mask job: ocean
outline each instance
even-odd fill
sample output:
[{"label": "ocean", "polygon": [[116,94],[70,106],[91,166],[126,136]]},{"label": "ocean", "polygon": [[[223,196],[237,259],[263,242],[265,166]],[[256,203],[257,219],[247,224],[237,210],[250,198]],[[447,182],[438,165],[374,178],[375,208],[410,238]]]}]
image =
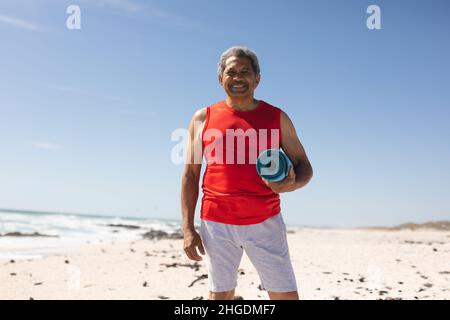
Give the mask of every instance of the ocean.
[{"label": "ocean", "polygon": [[[108,243],[120,241],[129,241],[141,239],[144,233],[151,230],[160,230],[170,233],[180,231],[180,221],[174,220],[151,219],[70,214],[61,213],[34,212],[0,209],[0,259],[21,259],[38,258],[53,254],[62,253],[69,248],[75,248],[83,244]],[[30,234],[37,233],[53,237],[1,236],[10,233]]]}]

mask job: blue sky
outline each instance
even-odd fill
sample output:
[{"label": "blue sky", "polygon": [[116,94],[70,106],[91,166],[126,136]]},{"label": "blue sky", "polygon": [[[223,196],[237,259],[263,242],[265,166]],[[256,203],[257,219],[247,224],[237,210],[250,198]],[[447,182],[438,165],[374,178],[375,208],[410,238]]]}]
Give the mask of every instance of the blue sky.
[{"label": "blue sky", "polygon": [[[8,208],[178,219],[181,215],[179,201],[182,166],[171,163],[171,150],[176,143],[170,139],[173,129],[186,127],[195,110],[223,99],[225,94],[217,82],[216,67],[220,54],[232,45],[244,45],[254,49],[260,59],[262,79],[255,96],[282,108],[292,119],[316,173],[310,184],[303,189],[282,196],[282,209],[287,223],[317,226],[339,226],[391,225],[408,221],[422,222],[427,220],[450,219],[450,78],[450,3],[443,1],[230,1],[57,0],[5,0],[0,3],[0,208]],[[66,27],[66,7],[75,3],[81,7],[81,30],[70,31]],[[382,30],[368,30],[366,8],[371,4],[380,5]]]}]

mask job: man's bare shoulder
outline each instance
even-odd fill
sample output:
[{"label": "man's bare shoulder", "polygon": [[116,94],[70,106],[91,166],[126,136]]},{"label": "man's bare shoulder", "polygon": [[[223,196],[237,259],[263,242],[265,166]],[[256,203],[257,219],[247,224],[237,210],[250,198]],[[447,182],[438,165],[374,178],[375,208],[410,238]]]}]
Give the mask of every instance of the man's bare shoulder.
[{"label": "man's bare shoulder", "polygon": [[207,112],[207,107],[205,107],[200,109],[199,109],[194,113],[192,121],[197,121],[204,122],[206,118]]},{"label": "man's bare shoulder", "polygon": [[292,126],[292,121],[286,112],[280,109],[280,115],[281,113],[280,118],[282,126],[283,125],[287,125],[291,124]]},{"label": "man's bare shoulder", "polygon": [[226,101],[222,100],[220,101],[218,101],[210,105],[197,110],[194,114],[193,119],[193,121],[199,121],[203,122],[206,120],[207,116],[207,109],[210,108],[210,109],[218,107],[222,105]]}]

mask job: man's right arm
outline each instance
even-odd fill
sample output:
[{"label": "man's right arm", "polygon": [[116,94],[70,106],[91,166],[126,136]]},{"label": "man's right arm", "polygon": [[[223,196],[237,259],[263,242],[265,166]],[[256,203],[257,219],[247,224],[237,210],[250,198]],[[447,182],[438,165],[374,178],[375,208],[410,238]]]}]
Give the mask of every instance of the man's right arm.
[{"label": "man's right arm", "polygon": [[201,174],[202,159],[197,152],[200,150],[200,156],[202,153],[202,145],[201,134],[206,118],[206,107],[197,111],[194,115],[189,126],[189,138],[187,144],[186,161],[183,172],[182,179],[181,201],[182,217],[182,226],[184,238],[184,251],[189,258],[196,261],[203,260],[197,251],[197,247],[201,254],[205,254],[204,248],[200,237],[194,227],[194,219],[196,204],[198,199],[200,174]]}]

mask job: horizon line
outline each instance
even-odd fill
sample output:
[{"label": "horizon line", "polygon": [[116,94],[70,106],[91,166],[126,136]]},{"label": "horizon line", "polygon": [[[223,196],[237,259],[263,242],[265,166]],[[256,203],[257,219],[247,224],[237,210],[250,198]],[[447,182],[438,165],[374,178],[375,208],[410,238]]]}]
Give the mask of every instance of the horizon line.
[{"label": "horizon line", "polygon": [[[145,217],[117,215],[112,215],[95,213],[80,213],[57,211],[46,211],[34,210],[22,209],[0,208],[0,213],[20,213],[24,214],[29,213],[39,214],[60,215],[71,215],[84,217],[103,218],[120,218],[136,220],[142,220],[151,219],[182,222],[181,218],[169,218],[149,217]],[[369,226],[356,226],[352,227],[332,226],[318,226],[306,225],[286,224],[289,226],[298,227],[308,229],[308,228],[315,229],[337,229],[335,230],[344,229],[374,229],[372,230],[380,229],[384,229],[393,230],[404,225],[413,224],[419,225],[434,222],[450,222],[450,220],[430,220],[423,223],[409,221],[395,225],[389,226],[381,226],[377,225]]]}]

